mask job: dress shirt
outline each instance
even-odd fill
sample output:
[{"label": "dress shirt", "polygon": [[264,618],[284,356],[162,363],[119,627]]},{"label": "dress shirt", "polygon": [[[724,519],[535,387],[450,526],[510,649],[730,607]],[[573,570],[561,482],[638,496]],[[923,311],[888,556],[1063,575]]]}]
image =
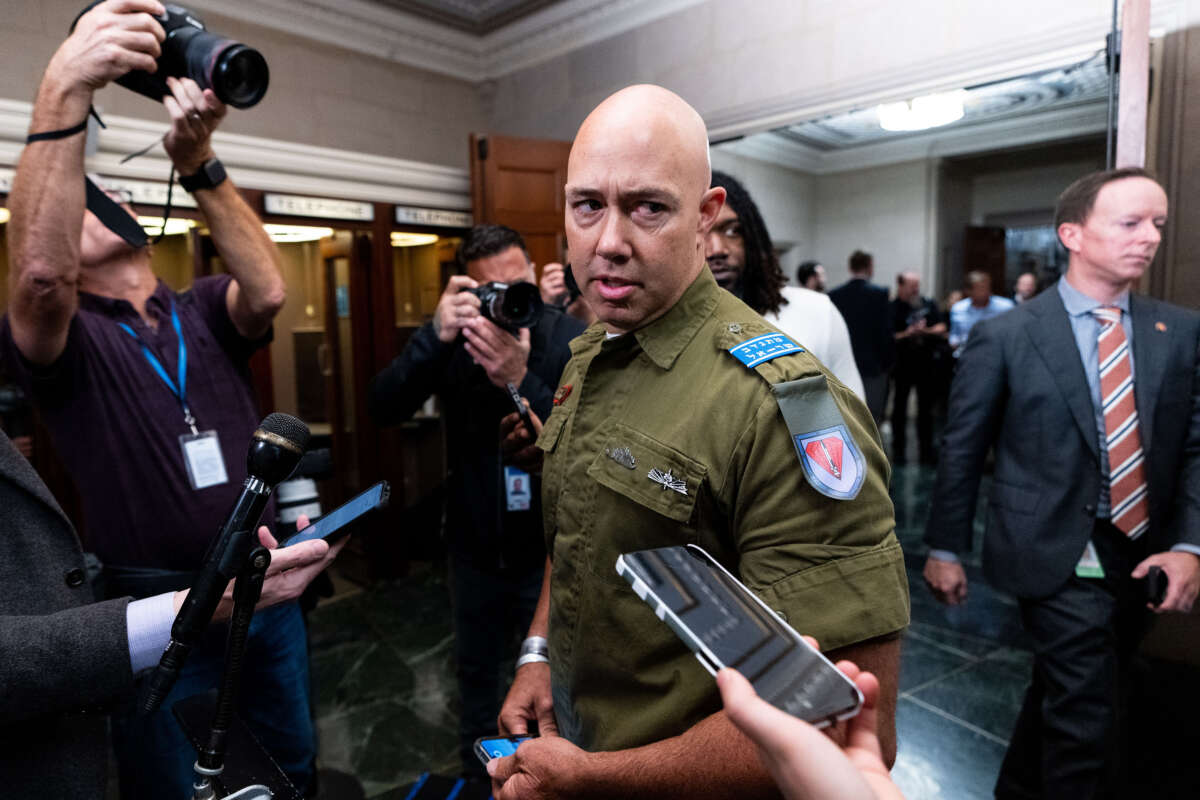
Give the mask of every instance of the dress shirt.
[{"label": "dress shirt", "polygon": [[171,628],[176,615],[174,608],[174,593],[170,592],[143,599],[131,601],[126,608],[127,630],[131,667],[134,674],[155,666],[169,643]]},{"label": "dress shirt", "polygon": [[989,298],[988,304],[981,308],[974,305],[969,297],[956,302],[951,308],[950,317],[949,343],[954,349],[954,356],[957,358],[965,344],[971,328],[979,321],[997,316],[1016,307],[1012,300],[994,295]]}]

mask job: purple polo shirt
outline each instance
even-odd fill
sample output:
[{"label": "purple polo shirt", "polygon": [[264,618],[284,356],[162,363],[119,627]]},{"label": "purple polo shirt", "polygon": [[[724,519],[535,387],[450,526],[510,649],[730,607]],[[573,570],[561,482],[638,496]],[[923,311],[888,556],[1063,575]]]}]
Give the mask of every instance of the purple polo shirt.
[{"label": "purple polo shirt", "polygon": [[[87,545],[107,564],[180,570],[198,569],[209,544],[232,506],[246,477],[246,454],[251,435],[260,420],[249,380],[248,358],[272,336],[250,342],[237,331],[227,312],[225,298],[231,275],[199,278],[190,290],[177,294],[160,281],[147,303],[148,314],[157,320],[157,328],[148,327],[128,301],[79,292],[79,308],[71,322],[65,351],[55,364],[45,369],[32,366],[17,352],[7,315],[0,330],[5,361],[11,375],[23,385],[39,409],[58,453],[81,495]],[[118,323],[129,324],[154,352],[173,381],[177,382],[179,343],[170,317],[173,298],[187,350],[186,398],[199,431],[217,430],[229,479],[227,484],[192,490],[178,437],[190,433],[178,400],[146,360],[139,345]],[[275,518],[272,505],[263,516],[264,522]]]}]

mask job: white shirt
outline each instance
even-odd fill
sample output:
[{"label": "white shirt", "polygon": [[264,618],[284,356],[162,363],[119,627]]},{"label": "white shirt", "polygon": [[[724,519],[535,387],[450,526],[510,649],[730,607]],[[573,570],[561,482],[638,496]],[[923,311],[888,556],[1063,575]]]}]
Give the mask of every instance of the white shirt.
[{"label": "white shirt", "polygon": [[865,399],[864,387],[854,359],[847,327],[841,314],[825,294],[804,288],[787,285],[782,288],[782,293],[788,304],[781,306],[778,314],[766,313],[763,317],[808,350],[861,399]]}]

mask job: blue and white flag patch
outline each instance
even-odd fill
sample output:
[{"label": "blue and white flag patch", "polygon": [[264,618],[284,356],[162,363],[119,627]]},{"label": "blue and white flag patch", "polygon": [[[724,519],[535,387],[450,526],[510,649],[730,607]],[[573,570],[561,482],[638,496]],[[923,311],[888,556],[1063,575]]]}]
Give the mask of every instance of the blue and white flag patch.
[{"label": "blue and white flag patch", "polygon": [[748,368],[753,368],[760,364],[778,357],[794,353],[804,352],[803,348],[782,333],[770,333],[755,337],[730,348],[729,352]]}]

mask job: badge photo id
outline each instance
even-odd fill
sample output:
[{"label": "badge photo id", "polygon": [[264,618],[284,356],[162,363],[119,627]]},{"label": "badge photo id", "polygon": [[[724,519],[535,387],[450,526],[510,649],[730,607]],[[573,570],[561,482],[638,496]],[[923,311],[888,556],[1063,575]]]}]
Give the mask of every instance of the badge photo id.
[{"label": "badge photo id", "polygon": [[192,488],[197,490],[227,483],[228,477],[219,442],[218,434],[214,429],[193,434],[184,434],[179,437],[185,463]]},{"label": "badge photo id", "polygon": [[529,474],[515,467],[505,466],[504,472],[507,506],[507,511],[522,511],[529,510],[531,506],[532,492]]}]

